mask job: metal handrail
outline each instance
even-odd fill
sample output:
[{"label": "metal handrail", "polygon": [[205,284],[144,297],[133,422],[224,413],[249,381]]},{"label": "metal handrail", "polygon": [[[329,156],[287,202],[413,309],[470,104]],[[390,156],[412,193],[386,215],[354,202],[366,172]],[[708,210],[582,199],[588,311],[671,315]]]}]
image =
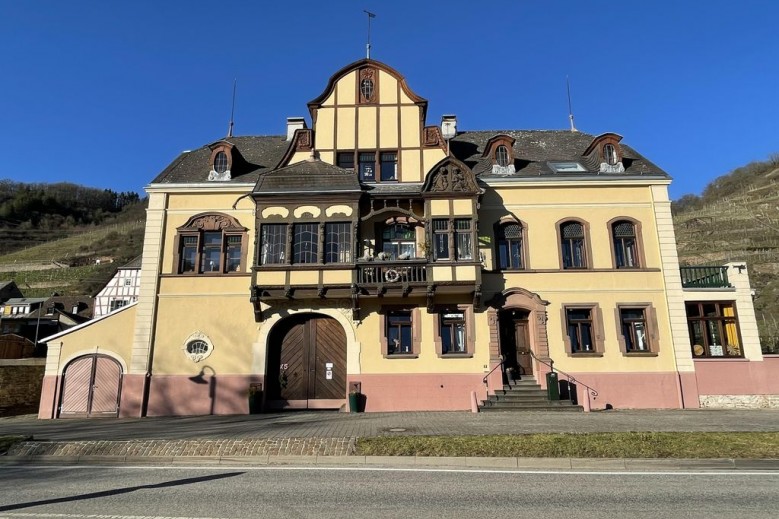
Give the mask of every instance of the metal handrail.
[{"label": "metal handrail", "polygon": [[[597,398],[598,394],[599,394],[597,390],[588,385],[581,382],[571,375],[561,370],[557,369],[556,371],[560,373],[566,377],[569,383],[573,383],[584,387],[588,389],[588,398],[592,395],[593,400]],[[534,354],[531,350],[527,350],[526,352],[522,352],[528,354],[537,361],[550,367],[552,373],[554,373],[555,369],[553,365],[555,363],[551,358],[548,362],[540,358]]]},{"label": "metal handrail", "polygon": [[496,369],[500,368],[504,365],[505,359],[504,355],[500,355],[500,362],[487,373],[483,379],[483,382],[487,388],[488,390],[487,382],[489,377]]}]

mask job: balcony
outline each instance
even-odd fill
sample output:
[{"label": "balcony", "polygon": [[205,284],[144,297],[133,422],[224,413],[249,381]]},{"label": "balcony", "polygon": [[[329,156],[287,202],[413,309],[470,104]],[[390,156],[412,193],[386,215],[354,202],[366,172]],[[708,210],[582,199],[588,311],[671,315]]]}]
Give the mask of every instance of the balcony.
[{"label": "balcony", "polygon": [[423,259],[417,260],[389,261],[381,261],[358,263],[357,268],[357,285],[364,287],[376,287],[384,285],[415,285],[422,286],[426,284],[427,280],[427,261]]},{"label": "balcony", "polygon": [[716,288],[733,288],[729,282],[727,274],[728,266],[690,266],[688,267],[680,267],[680,271],[683,288],[705,288],[709,289]]}]

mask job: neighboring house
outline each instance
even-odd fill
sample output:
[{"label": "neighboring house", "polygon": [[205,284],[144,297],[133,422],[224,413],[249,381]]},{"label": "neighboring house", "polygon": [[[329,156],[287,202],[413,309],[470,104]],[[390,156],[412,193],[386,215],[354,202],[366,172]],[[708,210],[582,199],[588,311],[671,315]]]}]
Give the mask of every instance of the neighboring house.
[{"label": "neighboring house", "polygon": [[0,313],[2,313],[2,307],[5,302],[6,301],[11,298],[19,298],[24,297],[22,293],[18,288],[14,281],[0,281]]},{"label": "neighboring house", "polygon": [[551,364],[576,378],[578,399],[585,407],[674,408],[714,405],[776,405],[779,387],[779,358],[761,355],[746,268],[741,263],[679,270],[668,192],[671,177],[611,132],[597,136],[560,130],[458,131],[454,116],[445,116],[440,127],[426,125],[427,101],[413,92],[399,72],[375,60],[362,60],[346,66],[331,77],[322,94],[308,104],[313,128],[301,118],[289,118],[286,137],[228,137],[179,156],[151,182],[138,302],[46,339],[49,349],[39,416],[123,416],[248,413],[250,394],[267,408],[341,408],[352,389],[362,392],[366,411],[465,410],[501,390],[517,374],[545,385]]},{"label": "neighboring house", "polygon": [[43,355],[41,338],[60,332],[89,320],[92,310],[90,297],[72,297],[54,296],[50,298],[11,298],[5,302],[0,317],[0,358],[17,358]]},{"label": "neighboring house", "polygon": [[132,303],[137,301],[140,289],[141,255],[119,268],[112,278],[100,292],[95,296],[94,303],[94,317],[97,318]]}]

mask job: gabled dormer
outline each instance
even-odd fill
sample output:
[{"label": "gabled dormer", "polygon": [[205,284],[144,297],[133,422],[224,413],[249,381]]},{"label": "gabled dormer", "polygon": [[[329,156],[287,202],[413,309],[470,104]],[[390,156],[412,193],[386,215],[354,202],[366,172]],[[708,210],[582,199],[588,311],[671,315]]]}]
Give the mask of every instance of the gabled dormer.
[{"label": "gabled dormer", "polygon": [[234,145],[228,141],[220,140],[208,146],[211,151],[209,162],[210,172],[209,170],[208,181],[227,181],[231,180],[231,172],[233,165],[233,151]]},{"label": "gabled dormer", "polygon": [[622,152],[619,143],[623,137],[615,133],[608,132],[595,137],[583,154],[586,157],[593,157],[599,165],[599,173],[623,173],[625,170],[622,160]]},{"label": "gabled dormer", "polygon": [[[346,66],[332,76],[320,96],[308,103],[312,126],[312,139],[315,156],[325,162],[356,173],[361,183],[368,184],[422,182],[430,168],[446,156],[446,142],[438,128],[425,125],[428,102],[411,90],[400,73],[383,63],[369,59],[363,59]],[[306,160],[312,153],[297,148],[298,143],[279,166],[283,166]]]},{"label": "gabled dormer", "polygon": [[509,135],[503,134],[492,136],[486,143],[482,156],[489,159],[492,164],[492,175],[511,175],[515,173],[514,156],[513,146],[516,140]]}]

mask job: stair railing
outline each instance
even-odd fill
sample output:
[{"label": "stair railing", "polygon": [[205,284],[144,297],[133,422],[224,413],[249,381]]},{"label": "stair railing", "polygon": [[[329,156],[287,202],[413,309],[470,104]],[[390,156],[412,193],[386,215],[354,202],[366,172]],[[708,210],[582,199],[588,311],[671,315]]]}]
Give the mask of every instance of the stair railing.
[{"label": "stair railing", "polygon": [[494,367],[484,376],[483,381],[485,388],[487,392],[487,396],[489,397],[489,393],[488,378],[496,369],[501,368],[501,376],[504,372],[503,368],[505,360],[504,355],[500,355],[500,362]]},{"label": "stair railing", "polygon": [[570,394],[570,384],[580,385],[587,389],[586,393],[588,398],[588,408],[590,407],[589,402],[590,396],[594,400],[596,400],[599,393],[596,389],[580,381],[571,375],[561,370],[553,368],[554,361],[551,358],[547,361],[538,357],[532,351],[528,350],[523,353],[529,354],[535,360],[549,367],[552,373],[557,372],[565,376],[569,387],[569,396]]}]

